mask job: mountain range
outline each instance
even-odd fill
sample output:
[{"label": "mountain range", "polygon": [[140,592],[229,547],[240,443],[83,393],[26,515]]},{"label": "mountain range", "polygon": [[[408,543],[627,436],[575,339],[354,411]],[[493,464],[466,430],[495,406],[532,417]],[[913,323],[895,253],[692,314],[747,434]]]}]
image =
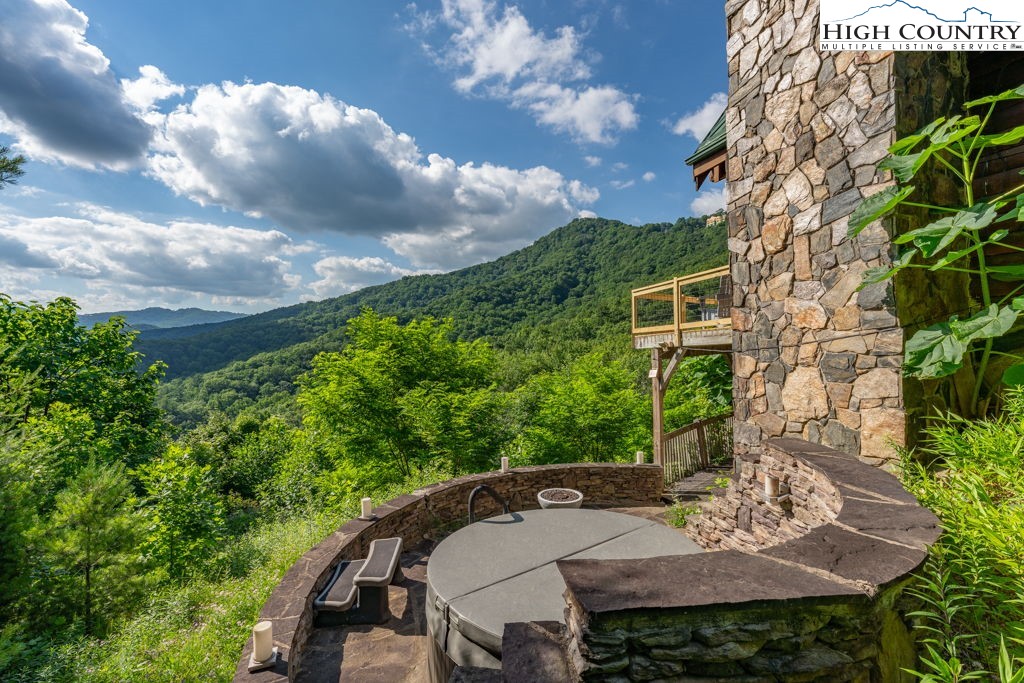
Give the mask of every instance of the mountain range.
[{"label": "mountain range", "polygon": [[135,342],[147,361],[162,360],[169,364],[160,402],[178,422],[189,423],[213,409],[235,414],[252,405],[271,405],[293,392],[295,380],[317,352],[343,348],[345,323],[366,306],[404,322],[423,316],[453,319],[454,333],[463,339],[486,339],[500,351],[515,354],[523,364],[557,366],[563,354],[577,355],[612,337],[627,351],[631,288],[727,264],[726,227],[722,224],[707,226],[705,218],[681,218],[675,222],[636,226],[599,218],[585,218],[556,229],[529,246],[493,261],[445,274],[411,276],[330,299],[291,306],[226,322],[146,331]]},{"label": "mountain range", "polygon": [[137,330],[167,329],[179,327],[223,322],[244,317],[246,314],[224,311],[213,311],[196,308],[171,309],[159,307],[150,307],[140,310],[128,310],[83,314],[77,316],[81,325],[90,326],[98,322],[105,322],[115,316],[124,318],[128,325]]}]

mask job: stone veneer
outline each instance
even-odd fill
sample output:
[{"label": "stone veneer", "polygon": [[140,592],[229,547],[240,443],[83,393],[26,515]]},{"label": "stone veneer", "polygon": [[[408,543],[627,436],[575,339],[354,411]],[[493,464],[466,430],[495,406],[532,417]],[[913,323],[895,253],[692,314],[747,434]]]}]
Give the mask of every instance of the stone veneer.
[{"label": "stone veneer", "polygon": [[[407,548],[466,522],[468,496],[476,485],[487,484],[507,499],[514,510],[537,508],[536,493],[546,488],[563,487],[581,490],[587,504],[606,507],[660,504],[663,490],[663,475],[661,466],[587,463],[515,468],[506,473],[489,472],[452,479],[391,500],[374,509],[374,521],[354,520],[347,523],[296,561],[278,584],[260,612],[259,619],[273,621],[274,641],[282,655],[276,668],[250,674],[246,669],[252,649],[252,638],[245,646],[234,677],[234,683],[259,683],[292,680],[301,666],[302,654],[312,628],[312,602],[325,585],[337,561],[364,557],[373,539],[400,536]],[[477,514],[489,516],[500,512],[500,507],[489,496],[477,498]]]},{"label": "stone veneer", "polygon": [[[457,670],[453,682],[557,683],[576,680],[622,683],[636,681],[837,682],[888,683],[914,679],[901,669],[916,663],[915,640],[903,616],[908,610],[904,588],[940,533],[936,516],[916,503],[893,476],[844,453],[796,439],[770,439],[761,455],[747,458],[723,499],[686,528],[711,551],[705,554],[626,560],[569,560],[557,562],[566,584],[566,626],[507,624],[503,644],[503,671]],[[778,477],[789,497],[776,502],[765,501],[763,482],[766,475]],[[565,655],[559,657],[552,643],[560,631]]]},{"label": "stone veneer", "polygon": [[[966,90],[962,54],[817,51],[818,4],[816,0],[730,0],[725,4],[728,24],[727,193],[733,291],[735,444],[738,453],[755,452],[766,437],[791,436],[834,447],[878,466],[894,458],[892,445],[906,442],[908,413],[921,412],[926,393],[916,384],[908,404],[900,369],[905,330],[922,321],[933,322],[944,312],[961,309],[966,287],[909,279],[857,289],[867,268],[890,264],[893,250],[889,225],[873,224],[855,240],[846,239],[848,217],[862,199],[893,183],[889,174],[875,171],[893,141],[940,114],[949,114]],[[950,196],[951,184],[941,176],[925,181],[925,193]],[[903,214],[905,222],[921,218]]]}]

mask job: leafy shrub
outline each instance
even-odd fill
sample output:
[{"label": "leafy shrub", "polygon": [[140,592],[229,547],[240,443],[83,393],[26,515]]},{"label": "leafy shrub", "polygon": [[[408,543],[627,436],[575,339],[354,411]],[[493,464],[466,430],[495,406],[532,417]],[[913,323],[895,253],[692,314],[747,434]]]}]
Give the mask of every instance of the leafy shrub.
[{"label": "leafy shrub", "polygon": [[[908,456],[904,459],[902,472],[905,486],[940,518],[945,535],[934,545],[913,594],[922,601],[924,607],[913,613],[925,635],[922,680],[933,681],[969,680],[1001,670],[1011,672],[1014,658],[1024,659],[1024,391],[1010,392],[1004,416],[974,422],[951,415],[928,430],[929,441],[925,453],[935,460],[927,467]],[[999,663],[1001,643],[1007,648],[1003,663]]]}]

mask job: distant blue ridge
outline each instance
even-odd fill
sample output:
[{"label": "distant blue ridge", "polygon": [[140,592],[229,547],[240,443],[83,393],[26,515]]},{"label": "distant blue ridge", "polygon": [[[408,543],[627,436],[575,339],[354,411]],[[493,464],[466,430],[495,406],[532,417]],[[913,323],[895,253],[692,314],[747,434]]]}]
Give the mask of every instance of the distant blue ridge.
[{"label": "distant blue ridge", "polygon": [[911,4],[903,0],[892,0],[894,1],[886,4],[872,6],[859,14],[845,19],[837,20],[840,22],[847,22],[861,17],[875,9],[891,8],[896,5],[903,5],[913,9],[920,10],[940,21],[947,23],[963,23],[967,21],[967,13],[973,10],[988,16],[990,23],[1016,23],[1008,20],[998,20],[994,19],[992,13],[981,9],[975,6],[971,6],[963,11],[963,19],[945,19],[935,14],[926,8]]}]

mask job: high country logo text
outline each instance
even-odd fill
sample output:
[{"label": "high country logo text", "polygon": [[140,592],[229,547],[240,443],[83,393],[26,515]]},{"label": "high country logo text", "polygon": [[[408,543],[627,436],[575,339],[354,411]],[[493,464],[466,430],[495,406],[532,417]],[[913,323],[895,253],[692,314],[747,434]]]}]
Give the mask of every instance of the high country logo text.
[{"label": "high country logo text", "polygon": [[820,40],[855,41],[921,41],[954,40],[972,41],[1017,40],[1022,25],[1014,24],[992,25],[988,24],[968,25],[933,24],[904,24],[899,26],[879,25],[849,25],[837,23],[824,23]]}]

